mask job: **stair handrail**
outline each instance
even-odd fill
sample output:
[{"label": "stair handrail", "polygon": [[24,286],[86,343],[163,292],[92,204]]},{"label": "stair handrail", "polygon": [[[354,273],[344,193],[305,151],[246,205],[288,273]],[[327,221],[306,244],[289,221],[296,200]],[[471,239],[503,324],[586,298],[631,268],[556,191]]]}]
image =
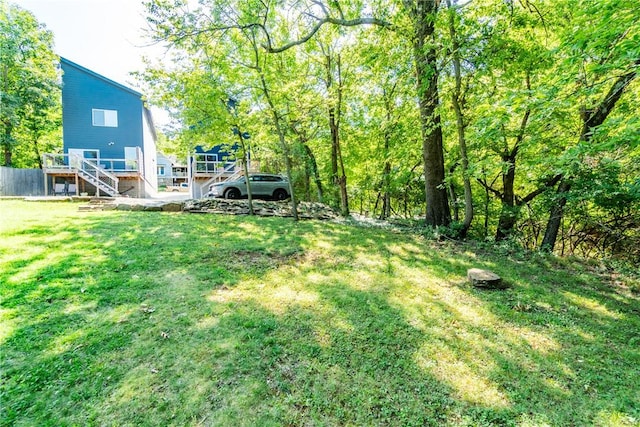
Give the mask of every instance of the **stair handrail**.
[{"label": "stair handrail", "polygon": [[[208,193],[208,186],[216,182],[222,177],[223,177],[225,173],[230,172],[237,166],[237,161],[231,163],[220,171],[219,171],[212,177],[200,186],[201,195]],[[228,177],[227,179],[234,178],[243,172],[240,170]]]},{"label": "stair handrail", "polygon": [[[119,194],[118,189],[118,185],[119,179],[115,175],[100,167],[96,164],[85,159],[77,155],[73,154],[72,157],[77,160],[79,165],[78,172],[80,175],[85,174],[92,177],[97,181],[93,184],[99,189],[111,194],[112,196]],[[111,179],[111,184],[100,179],[101,176]],[[86,169],[87,166],[89,170]]]},{"label": "stair handrail", "polygon": [[[109,177],[109,178],[115,182],[119,181],[118,177],[107,170],[102,168],[95,163],[91,162],[86,159],[75,156],[81,159],[82,165],[87,165],[91,168],[97,171],[101,175]],[[83,166],[82,169],[83,170],[85,170]]]}]

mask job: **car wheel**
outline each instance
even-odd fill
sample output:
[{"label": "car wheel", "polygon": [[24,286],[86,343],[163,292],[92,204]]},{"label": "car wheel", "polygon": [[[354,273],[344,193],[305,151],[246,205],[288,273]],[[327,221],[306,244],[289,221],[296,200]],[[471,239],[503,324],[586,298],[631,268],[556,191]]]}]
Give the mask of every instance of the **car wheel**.
[{"label": "car wheel", "polygon": [[226,199],[239,199],[240,197],[240,193],[238,189],[234,188],[229,188],[224,194]]},{"label": "car wheel", "polygon": [[273,195],[274,199],[279,200],[284,200],[288,198],[288,195],[286,191],[282,189],[278,189],[274,191]]}]

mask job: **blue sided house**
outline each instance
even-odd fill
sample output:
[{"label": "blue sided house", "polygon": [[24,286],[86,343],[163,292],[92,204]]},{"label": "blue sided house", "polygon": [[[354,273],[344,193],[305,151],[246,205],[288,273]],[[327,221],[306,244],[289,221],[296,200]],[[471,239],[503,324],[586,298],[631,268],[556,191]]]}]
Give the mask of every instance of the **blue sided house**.
[{"label": "blue sided house", "polygon": [[[194,152],[190,154],[188,163],[189,167],[189,174],[191,181],[190,191],[192,197],[197,198],[203,197],[209,190],[210,185],[219,182],[239,177],[243,171],[241,160],[237,159],[236,154],[239,148],[237,145],[220,144],[207,149],[200,146],[196,146]],[[247,159],[247,165],[250,172],[259,172],[259,163],[252,160],[250,154]]]},{"label": "blue sided house", "polygon": [[148,197],[155,195],[157,191],[156,135],[150,111],[145,107],[140,93],[61,57],[63,87],[62,92],[63,118],[63,154],[45,154],[43,166],[47,179],[46,191],[55,193],[78,194],[85,193],[98,196],[115,196]]}]

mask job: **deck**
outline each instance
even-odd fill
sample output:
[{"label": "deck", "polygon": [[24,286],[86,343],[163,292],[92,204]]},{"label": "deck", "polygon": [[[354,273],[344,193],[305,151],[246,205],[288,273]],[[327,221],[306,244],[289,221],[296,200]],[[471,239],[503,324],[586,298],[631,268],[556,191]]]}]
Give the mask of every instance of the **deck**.
[{"label": "deck", "polygon": [[[77,196],[84,193],[91,193],[97,196],[105,195],[112,196],[117,196],[127,191],[137,190],[136,194],[139,198],[141,181],[145,179],[142,167],[142,155],[140,151],[138,159],[110,159],[106,158],[94,159],[85,159],[73,154],[52,154],[48,153],[43,155],[43,170],[45,177],[45,195],[49,194],[51,189],[54,194],[62,193],[66,195],[74,194]],[[53,189],[49,185],[49,179],[53,183]]]}]

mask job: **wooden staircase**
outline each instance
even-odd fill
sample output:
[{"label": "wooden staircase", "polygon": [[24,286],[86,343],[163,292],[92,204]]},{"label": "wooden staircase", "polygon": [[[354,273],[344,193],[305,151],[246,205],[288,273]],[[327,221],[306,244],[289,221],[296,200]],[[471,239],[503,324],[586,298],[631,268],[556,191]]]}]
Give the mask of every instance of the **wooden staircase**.
[{"label": "wooden staircase", "polygon": [[118,188],[119,179],[115,175],[100,167],[94,163],[78,156],[74,156],[73,163],[77,165],[76,170],[78,177],[91,184],[96,188],[96,196],[100,196],[101,193],[114,197],[119,195]]}]

